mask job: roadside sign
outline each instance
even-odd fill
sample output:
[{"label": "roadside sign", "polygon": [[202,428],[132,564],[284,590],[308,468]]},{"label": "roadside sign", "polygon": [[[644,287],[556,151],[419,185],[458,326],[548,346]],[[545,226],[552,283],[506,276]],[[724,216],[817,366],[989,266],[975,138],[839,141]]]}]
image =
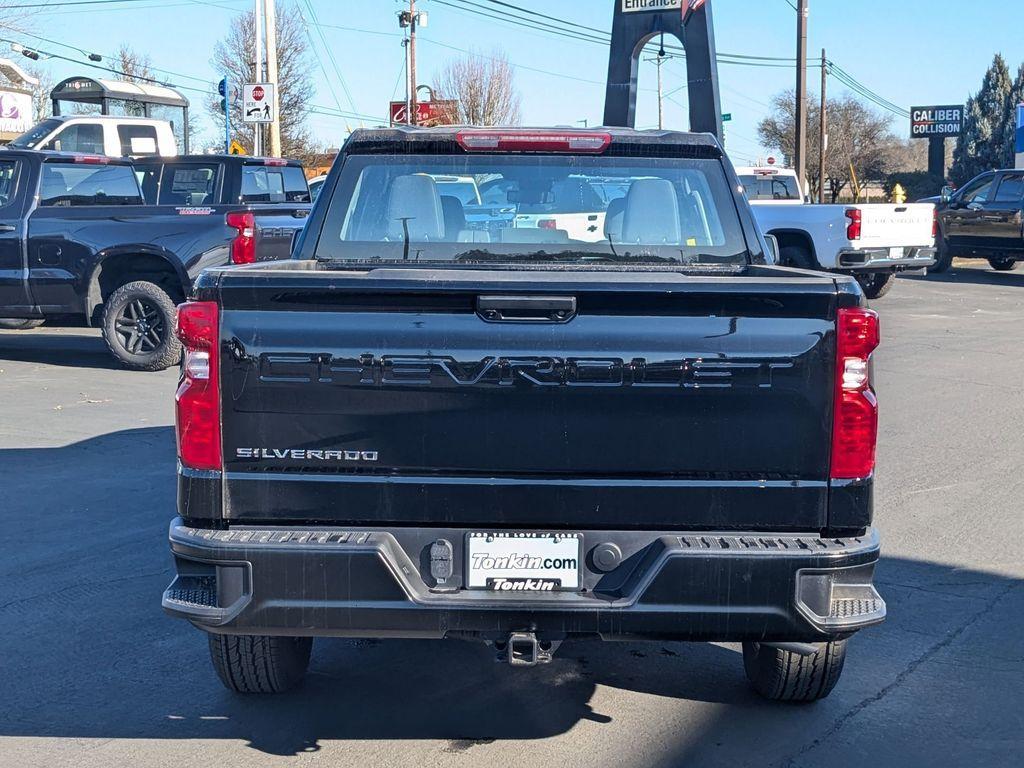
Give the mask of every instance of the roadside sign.
[{"label": "roadside sign", "polygon": [[682,0],[621,0],[621,9],[623,13],[662,11],[674,10],[683,8]]},{"label": "roadside sign", "polygon": [[725,122],[731,122],[733,118],[732,113],[723,113],[722,116],[722,121]]},{"label": "roadside sign", "polygon": [[243,121],[250,123],[270,123],[274,121],[276,110],[275,100],[276,96],[274,84],[268,83],[249,83],[242,86],[242,103]]},{"label": "roadside sign", "polygon": [[229,150],[229,154],[236,155],[243,155],[247,154],[246,150],[242,144],[236,140],[232,140],[230,144]]},{"label": "roadside sign", "polygon": [[[427,127],[439,125],[444,118],[455,114],[457,102],[452,100],[439,100],[435,101],[417,101],[416,106],[416,125]],[[407,124],[406,101],[392,101],[389,110],[391,125]]]},{"label": "roadside sign", "polygon": [[959,105],[911,107],[911,138],[954,137],[961,136],[964,111],[964,107]]}]

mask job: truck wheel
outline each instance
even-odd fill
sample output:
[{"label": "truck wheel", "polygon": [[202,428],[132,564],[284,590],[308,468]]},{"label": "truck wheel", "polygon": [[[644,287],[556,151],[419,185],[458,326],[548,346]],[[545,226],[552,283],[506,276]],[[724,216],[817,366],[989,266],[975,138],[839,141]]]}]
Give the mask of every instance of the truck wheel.
[{"label": "truck wheel", "polygon": [[877,299],[886,295],[891,289],[896,279],[895,273],[878,272],[880,273],[858,274],[856,278],[868,299]]},{"label": "truck wheel", "polygon": [[819,268],[812,253],[805,248],[800,246],[785,246],[780,249],[780,261],[783,266],[811,270],[815,270]]},{"label": "truck wheel", "polygon": [[1014,270],[1019,266],[1020,262],[1008,257],[1001,257],[997,258],[989,258],[988,261],[992,269],[998,271],[1010,271]]},{"label": "truck wheel", "polygon": [[927,269],[929,274],[940,274],[949,270],[952,265],[953,260],[953,256],[944,238],[940,235],[937,240],[936,245],[937,249],[936,254],[936,263]]},{"label": "truck wheel", "polygon": [[208,637],[211,659],[217,675],[226,688],[237,693],[282,693],[292,688],[302,681],[308,667],[312,646],[312,638],[301,638],[258,636],[222,635],[210,633]]},{"label": "truck wheel", "polygon": [[45,321],[41,319],[4,318],[0,318],[0,329],[7,330],[30,330],[42,326]]},{"label": "truck wheel", "polygon": [[181,346],[174,334],[176,307],[168,294],[158,285],[144,281],[134,281],[121,286],[105,301],[102,322],[103,336],[112,354],[129,368],[142,371],[161,371],[177,363],[181,355]]},{"label": "truck wheel", "polygon": [[846,653],[846,639],[821,644],[815,654],[806,656],[753,642],[743,642],[743,655],[746,674],[753,687],[762,696],[773,701],[810,702],[827,697],[838,681],[844,665]]}]

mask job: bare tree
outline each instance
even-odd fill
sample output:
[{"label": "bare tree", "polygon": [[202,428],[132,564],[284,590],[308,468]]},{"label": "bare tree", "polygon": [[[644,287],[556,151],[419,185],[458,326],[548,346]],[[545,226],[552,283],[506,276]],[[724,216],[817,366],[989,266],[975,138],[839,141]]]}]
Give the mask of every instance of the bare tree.
[{"label": "bare tree", "polygon": [[[310,74],[312,65],[309,59],[308,42],[302,18],[295,6],[279,2],[276,8],[279,79],[278,98],[283,156],[306,160],[315,150],[306,122],[315,90]],[[252,41],[256,37],[253,12],[246,12],[232,19],[228,36],[216,45],[212,65],[217,72],[227,76],[230,85],[229,102],[231,113],[232,134],[245,146],[252,148],[256,125],[242,121],[241,85],[248,82],[262,82],[264,78],[256,73]],[[207,100],[207,109],[213,122],[223,129],[224,121],[220,96],[214,93]]]},{"label": "bare tree", "polygon": [[435,77],[434,89],[439,99],[450,99],[455,101],[448,113],[442,118],[443,123],[487,126],[500,125],[514,125],[519,123],[521,98],[515,87],[514,68],[503,51],[497,49],[489,55],[473,52],[465,57],[450,60],[439,75]]},{"label": "bare tree", "polygon": [[[116,77],[121,80],[134,83],[151,84],[157,79],[152,70],[152,62],[149,54],[139,53],[123,42],[114,57],[114,61],[110,66],[120,72]],[[124,107],[126,115],[140,117],[145,116],[145,106],[139,103],[126,102]]]},{"label": "bare tree", "polygon": [[[834,203],[851,180],[851,165],[861,181],[884,179],[907,160],[906,147],[892,134],[890,117],[876,113],[854,97],[848,95],[827,101],[828,127],[828,142],[825,165],[829,193]],[[794,154],[795,114],[795,95],[791,90],[774,96],[772,114],[759,124],[759,137],[766,146],[779,150],[789,163]],[[821,149],[817,127],[820,113],[819,100],[811,98],[808,113],[808,155],[807,170],[812,199],[817,196]]]}]

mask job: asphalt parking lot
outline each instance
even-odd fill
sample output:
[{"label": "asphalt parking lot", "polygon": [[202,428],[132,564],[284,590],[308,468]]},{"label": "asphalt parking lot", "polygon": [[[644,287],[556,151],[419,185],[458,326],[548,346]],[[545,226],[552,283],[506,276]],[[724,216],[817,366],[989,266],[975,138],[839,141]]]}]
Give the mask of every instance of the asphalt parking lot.
[{"label": "asphalt parking lot", "polygon": [[486,647],[458,642],[385,642],[317,641],[310,677],[299,691],[276,698],[240,698],[223,691],[210,666],[202,634],[162,613],[158,600],[171,575],[165,530],[174,510],[173,371],[147,375],[117,369],[96,332],[52,329],[0,333],[0,511],[7,529],[0,559],[0,766],[128,766],[397,765],[728,766],[999,766],[1017,763],[1024,748],[1024,476],[1020,470],[1024,447],[1024,272],[998,273],[966,262],[942,277],[904,279],[880,302],[885,343],[876,360],[882,415],[876,520],[883,533],[884,556],[877,582],[890,607],[888,622],[853,639],[844,677],[829,700],[803,707],[767,704],[748,692],[737,647],[715,645],[566,643],[549,666],[519,672],[495,664]]}]

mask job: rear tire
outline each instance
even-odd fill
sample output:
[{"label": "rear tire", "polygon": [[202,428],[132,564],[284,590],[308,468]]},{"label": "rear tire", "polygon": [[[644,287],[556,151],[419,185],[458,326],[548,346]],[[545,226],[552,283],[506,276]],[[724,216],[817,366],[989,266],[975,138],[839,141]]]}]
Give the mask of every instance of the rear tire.
[{"label": "rear tire", "polygon": [[823,699],[833,690],[842,672],[846,655],[846,639],[820,644],[816,654],[805,656],[754,642],[743,642],[743,655],[746,674],[755,691],[769,700],[806,703]]},{"label": "rear tire", "polygon": [[282,693],[296,686],[303,680],[308,667],[312,646],[312,638],[301,638],[208,634],[211,659],[216,673],[226,688],[236,693]]},{"label": "rear tire", "polygon": [[936,243],[936,263],[927,269],[929,274],[940,274],[949,270],[952,265],[953,260],[953,256],[944,238],[940,234]]},{"label": "rear tire", "polygon": [[812,253],[802,246],[785,246],[780,249],[780,261],[783,266],[811,270],[817,270],[819,267]]},{"label": "rear tire", "polygon": [[28,330],[37,328],[43,325],[45,321],[41,319],[2,318],[0,318],[0,329],[5,330]]},{"label": "rear tire", "polygon": [[894,284],[896,279],[895,273],[890,273],[880,272],[861,275],[857,275],[856,278],[868,299],[874,300],[883,297],[890,291]]},{"label": "rear tire", "polygon": [[992,269],[998,271],[1011,271],[1016,269],[1020,264],[1020,262],[1008,257],[1001,257],[997,258],[989,258],[988,261]]},{"label": "rear tire", "polygon": [[136,281],[125,284],[112,293],[104,303],[102,326],[103,338],[114,357],[131,369],[142,371],[161,371],[177,363],[181,355],[182,346],[174,334],[176,307],[170,296],[158,285],[144,281]]}]

